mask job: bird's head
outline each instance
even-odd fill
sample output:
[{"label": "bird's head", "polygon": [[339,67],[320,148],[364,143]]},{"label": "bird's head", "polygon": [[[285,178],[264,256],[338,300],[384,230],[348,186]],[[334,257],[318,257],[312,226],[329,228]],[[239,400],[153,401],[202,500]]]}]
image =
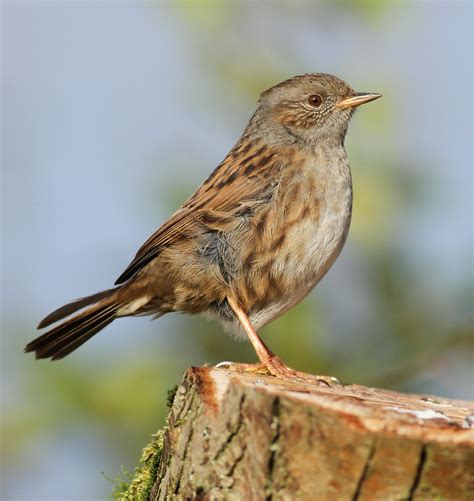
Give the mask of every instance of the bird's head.
[{"label": "bird's head", "polygon": [[360,105],[381,97],[381,94],[355,92],[347,83],[340,79],[331,75],[319,73],[313,73],[293,77],[274,86],[261,94],[259,104],[260,116],[266,123],[268,129],[279,130],[281,134],[287,134],[304,143],[318,142],[322,137],[328,140],[343,141],[349,121],[355,108]]}]

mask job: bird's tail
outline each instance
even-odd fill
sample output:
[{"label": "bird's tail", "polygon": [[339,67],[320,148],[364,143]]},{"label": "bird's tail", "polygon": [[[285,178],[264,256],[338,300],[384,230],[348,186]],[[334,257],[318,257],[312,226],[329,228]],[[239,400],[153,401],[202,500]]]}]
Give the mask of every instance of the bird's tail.
[{"label": "bird's tail", "polygon": [[47,316],[39,323],[38,328],[44,328],[88,306],[84,311],[78,313],[29,343],[25,348],[25,352],[35,352],[36,359],[49,358],[53,360],[61,359],[76,349],[114,320],[117,316],[117,312],[121,305],[116,299],[117,289],[110,289],[87,297],[79,299],[63,306]]}]

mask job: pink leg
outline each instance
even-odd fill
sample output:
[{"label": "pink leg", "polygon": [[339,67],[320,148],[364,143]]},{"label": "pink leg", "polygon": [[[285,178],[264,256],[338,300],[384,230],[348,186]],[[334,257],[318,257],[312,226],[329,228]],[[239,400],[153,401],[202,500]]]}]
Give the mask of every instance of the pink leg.
[{"label": "pink leg", "polygon": [[[261,370],[263,366],[271,374],[277,377],[290,378],[296,377],[311,382],[323,382],[329,386],[339,381],[335,378],[331,378],[326,376],[316,376],[312,377],[304,373],[298,372],[284,364],[280,358],[275,355],[259,336],[253,327],[247,315],[243,310],[235,299],[228,297],[227,300],[249,338],[256,353],[262,365],[252,366],[256,369],[249,369],[256,371]],[[242,364],[242,367],[248,367],[247,364]]]}]

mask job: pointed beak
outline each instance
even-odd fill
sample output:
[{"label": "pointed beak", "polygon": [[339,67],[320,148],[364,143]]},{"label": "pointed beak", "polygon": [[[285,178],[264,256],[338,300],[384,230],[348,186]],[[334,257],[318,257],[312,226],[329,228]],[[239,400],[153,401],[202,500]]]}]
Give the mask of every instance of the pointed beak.
[{"label": "pointed beak", "polygon": [[360,105],[374,100],[383,96],[381,94],[373,93],[357,93],[351,96],[343,97],[336,105],[337,108],[342,109],[356,107]]}]

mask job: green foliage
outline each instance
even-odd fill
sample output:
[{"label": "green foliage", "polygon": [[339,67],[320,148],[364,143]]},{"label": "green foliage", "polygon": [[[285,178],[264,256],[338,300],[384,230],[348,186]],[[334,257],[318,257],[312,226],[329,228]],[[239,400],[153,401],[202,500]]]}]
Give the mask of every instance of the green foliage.
[{"label": "green foliage", "polygon": [[387,13],[390,3],[385,0],[333,0],[333,2],[338,8],[350,10],[355,13],[368,19],[375,22],[383,14]]}]

